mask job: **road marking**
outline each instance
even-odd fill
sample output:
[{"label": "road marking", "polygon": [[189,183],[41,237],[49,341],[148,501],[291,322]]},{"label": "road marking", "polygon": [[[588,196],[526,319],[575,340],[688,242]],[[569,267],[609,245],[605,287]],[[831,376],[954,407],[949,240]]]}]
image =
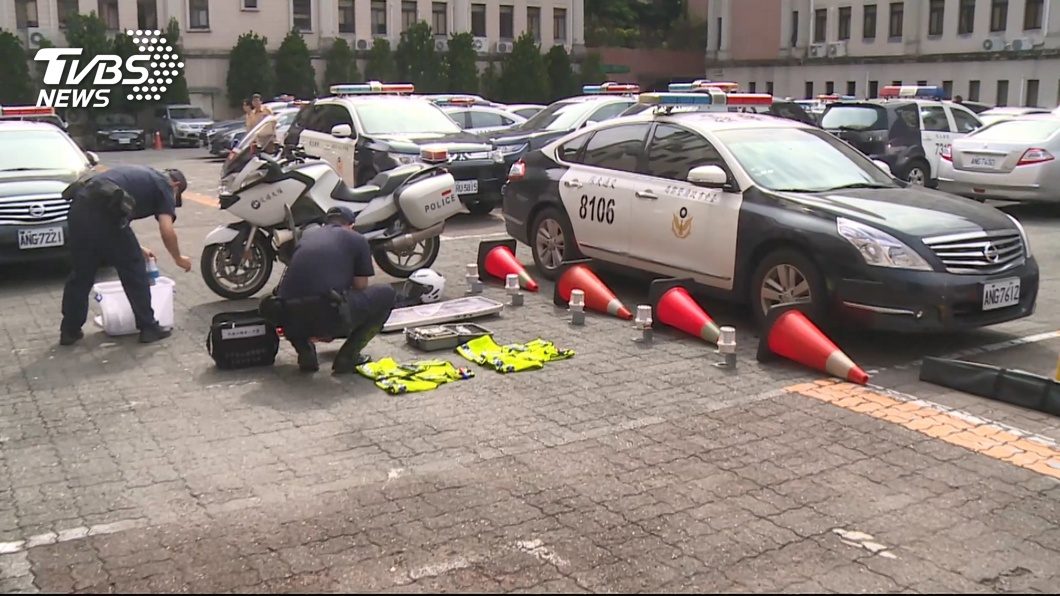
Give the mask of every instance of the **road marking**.
[{"label": "road marking", "polygon": [[867,414],[875,418],[891,422],[920,433],[998,460],[1006,462],[1060,480],[1060,446],[1052,439],[925,400],[880,387],[863,387],[849,383],[830,380],[819,380],[814,382],[790,386],[785,388],[791,393],[820,400],[851,411]]},{"label": "road marking", "polygon": [[82,539],[91,536],[112,534],[131,529],[146,526],[148,520],[142,519],[130,519],[104,524],[99,524],[89,527],[81,526],[56,532],[48,532],[43,534],[32,536],[25,540],[0,543],[0,555],[19,553],[35,547]]},{"label": "road marking", "polygon": [[516,542],[516,547],[523,552],[531,555],[540,560],[551,564],[558,567],[568,565],[568,562],[559,556],[549,548],[545,546],[539,538],[531,541],[520,541]]},{"label": "road marking", "polygon": [[873,540],[875,540],[873,536],[863,532],[847,530],[842,528],[835,528],[831,531],[839,537],[842,542],[848,545],[867,550],[873,554],[884,558],[893,559],[898,558],[888,549],[890,548]]}]

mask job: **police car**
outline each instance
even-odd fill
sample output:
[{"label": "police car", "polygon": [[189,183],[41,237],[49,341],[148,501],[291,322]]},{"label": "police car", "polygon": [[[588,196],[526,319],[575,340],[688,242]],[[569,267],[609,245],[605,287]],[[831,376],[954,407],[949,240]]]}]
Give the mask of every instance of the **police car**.
[{"label": "police car", "polygon": [[499,204],[505,171],[502,156],[486,142],[463,130],[437,106],[423,97],[409,97],[415,90],[413,84],[383,84],[375,81],[364,84],[346,84],[330,86],[331,97],[314,100],[299,112],[284,139],[284,145],[301,145],[308,155],[326,160],[350,187],[365,185],[379,173],[401,165],[419,161],[421,145],[442,145],[455,160],[448,168],[457,180],[457,194],[472,213],[487,213]]},{"label": "police car", "polygon": [[[708,295],[750,305],[759,324],[773,305],[796,303],[819,324],[843,321],[870,328],[903,331],[934,331],[981,327],[1029,316],[1034,312],[1040,274],[1023,228],[1014,218],[995,208],[897,180],[880,164],[817,127],[760,114],[728,112],[732,106],[766,105],[772,97],[762,94],[670,93],[640,95],[640,101],[657,105],[653,111],[600,123],[559,139],[513,164],[504,193],[506,232],[529,247],[543,277],[555,280],[561,262],[584,257],[659,275],[693,279]],[[674,111],[678,106],[715,104],[717,111]]]},{"label": "police car", "polygon": [[899,178],[918,185],[937,186],[940,157],[943,151],[953,140],[981,127],[982,123],[973,112],[960,104],[944,100],[946,93],[942,88],[931,86],[887,86],[880,90],[879,99],[863,101],[842,101],[828,105],[820,119],[820,126],[849,143],[873,159],[884,161]]},{"label": "police car", "polygon": [[[760,113],[793,120],[807,124],[816,125],[816,120],[809,115],[798,103],[790,100],[773,98],[772,103],[757,105],[728,105],[728,111],[737,112]],[[669,92],[710,92],[713,88],[728,93],[738,92],[736,83],[717,83],[705,81],[696,81],[692,83],[675,83],[668,86]],[[634,115],[654,108],[655,106],[637,103],[627,109],[620,116]],[[697,111],[705,107],[693,104],[673,108],[677,111]],[[706,105],[706,109],[716,108],[717,106]]]},{"label": "police car", "polygon": [[64,120],[57,115],[55,109],[50,107],[44,106],[40,107],[34,106],[6,106],[0,105],[0,122],[5,121],[22,121],[45,122],[65,131],[68,129],[67,124]]},{"label": "police car", "polygon": [[446,96],[448,97],[432,100],[439,107],[462,128],[470,133],[479,134],[506,130],[515,125],[527,121],[523,117],[494,106],[477,103],[476,96]]}]

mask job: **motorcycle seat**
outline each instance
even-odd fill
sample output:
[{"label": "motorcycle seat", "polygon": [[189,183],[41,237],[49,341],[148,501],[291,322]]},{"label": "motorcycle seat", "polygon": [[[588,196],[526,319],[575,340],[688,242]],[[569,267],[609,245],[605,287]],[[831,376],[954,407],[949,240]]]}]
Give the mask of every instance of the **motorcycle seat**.
[{"label": "motorcycle seat", "polygon": [[354,189],[347,186],[341,179],[331,193],[331,198],[338,201],[354,203],[367,203],[379,196],[381,196],[380,187],[371,184]]},{"label": "motorcycle seat", "polygon": [[414,174],[422,170],[422,166],[411,164],[397,167],[377,174],[368,184],[380,188],[380,194],[387,195],[391,194],[396,191],[399,186]]}]

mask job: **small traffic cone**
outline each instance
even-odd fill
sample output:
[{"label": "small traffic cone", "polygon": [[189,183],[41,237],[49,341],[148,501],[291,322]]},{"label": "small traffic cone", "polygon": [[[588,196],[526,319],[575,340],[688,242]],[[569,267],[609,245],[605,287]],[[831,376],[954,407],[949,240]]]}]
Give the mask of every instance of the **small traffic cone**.
[{"label": "small traffic cone", "polygon": [[154,143],[153,150],[162,150],[163,148],[160,132],[156,131],[154,137]]},{"label": "small traffic cone", "polygon": [[665,279],[652,282],[649,292],[649,300],[653,310],[653,319],[711,343],[717,343],[720,333],[719,327],[713,320],[695,301],[684,286],[691,283],[690,279]]},{"label": "small traffic cone", "polygon": [[857,384],[866,385],[870,377],[843,352],[815,325],[794,305],[777,305],[769,311],[764,332],[760,340],[757,358],[760,362],[769,360],[776,355]]},{"label": "small traffic cone", "polygon": [[585,306],[591,309],[627,320],[633,319],[633,315],[604,283],[586,266],[588,259],[566,262],[561,265],[561,273],[554,287],[554,303],[558,306],[565,306],[569,303],[572,290],[579,289],[585,293]]},{"label": "small traffic cone", "polygon": [[484,271],[489,275],[500,280],[506,280],[508,274],[514,274],[518,275],[521,287],[526,290],[532,292],[538,292],[538,284],[533,280],[515,257],[516,242],[513,238],[499,241],[485,241],[480,243],[477,260],[479,271]]}]

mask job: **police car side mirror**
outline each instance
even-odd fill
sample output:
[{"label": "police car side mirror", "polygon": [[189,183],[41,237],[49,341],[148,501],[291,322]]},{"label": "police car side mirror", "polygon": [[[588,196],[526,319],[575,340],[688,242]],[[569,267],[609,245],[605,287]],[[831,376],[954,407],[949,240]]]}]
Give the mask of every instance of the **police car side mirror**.
[{"label": "police car side mirror", "polygon": [[100,158],[95,152],[89,151],[85,153],[88,161],[91,166],[97,166],[100,162]]},{"label": "police car side mirror", "polygon": [[331,130],[331,136],[338,138],[348,138],[352,136],[353,133],[351,125],[346,124],[335,125]]},{"label": "police car side mirror", "polygon": [[722,188],[728,185],[728,176],[723,169],[715,165],[708,165],[696,167],[690,170],[687,177],[687,181],[695,185],[707,188]]},{"label": "police car side mirror", "polygon": [[887,174],[890,176],[893,176],[892,170],[890,168],[888,164],[882,161],[878,160],[873,160],[873,163]]}]

